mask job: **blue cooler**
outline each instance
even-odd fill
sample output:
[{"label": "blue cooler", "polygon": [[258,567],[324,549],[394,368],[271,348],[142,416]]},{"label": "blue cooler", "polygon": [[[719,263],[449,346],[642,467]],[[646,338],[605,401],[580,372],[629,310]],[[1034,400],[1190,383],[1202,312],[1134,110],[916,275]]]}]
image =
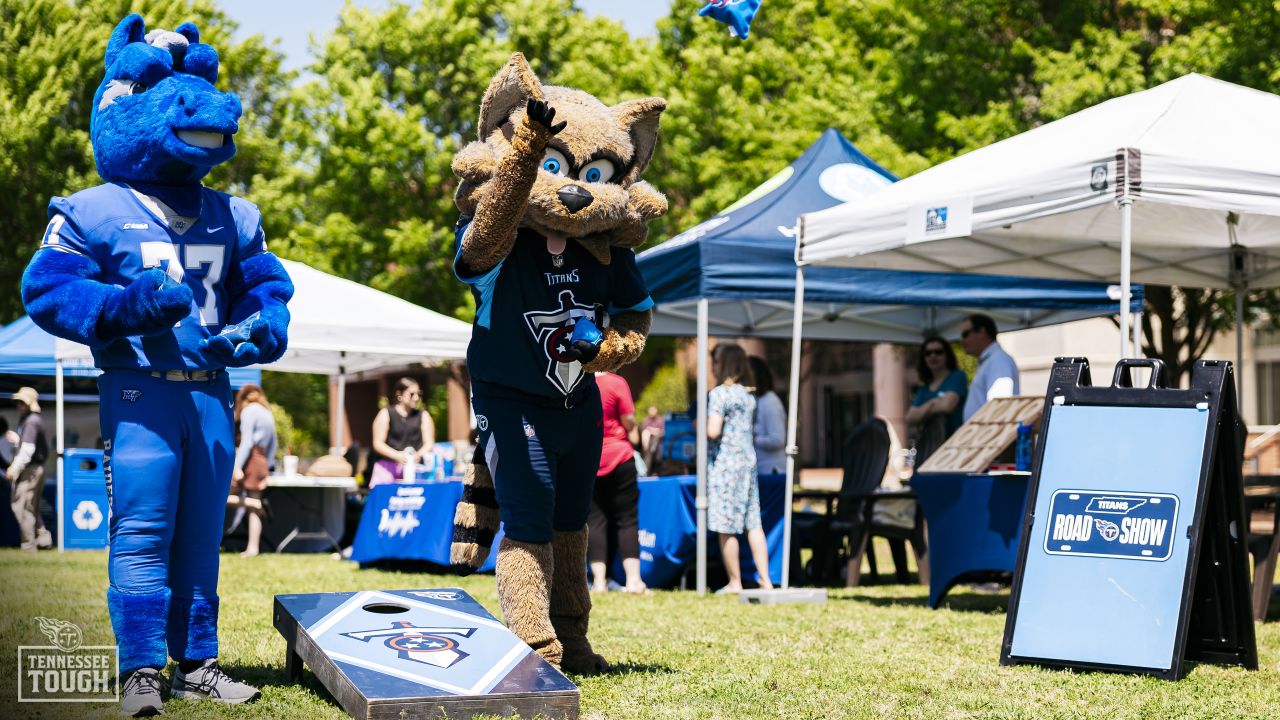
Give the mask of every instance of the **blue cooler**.
[{"label": "blue cooler", "polygon": [[62,545],[64,549],[105,549],[108,544],[108,520],[109,506],[103,464],[103,450],[70,449],[65,452],[63,494],[59,526],[62,533]]}]

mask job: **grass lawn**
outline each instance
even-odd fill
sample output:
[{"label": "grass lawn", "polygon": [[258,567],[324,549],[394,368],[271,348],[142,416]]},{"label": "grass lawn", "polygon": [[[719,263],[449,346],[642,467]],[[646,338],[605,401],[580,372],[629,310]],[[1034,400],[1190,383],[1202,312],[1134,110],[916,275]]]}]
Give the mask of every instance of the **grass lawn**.
[{"label": "grass lawn", "polygon": [[[675,718],[679,719],[832,718],[1280,718],[1280,621],[1257,625],[1260,671],[1197,665],[1180,683],[1116,674],[1085,674],[997,664],[1008,595],[957,591],[943,610],[929,611],[921,586],[875,586],[833,592],[827,605],[749,606],[730,598],[664,591],[645,598],[612,593],[597,597],[592,622],[594,644],[617,665],[613,674],[580,679],[583,718]],[[221,579],[221,660],[235,676],[263,688],[263,699],[250,706],[230,708],[171,700],[164,709],[171,718],[347,718],[309,671],[301,686],[287,683],[283,672],[284,642],[271,625],[272,596],[278,593],[461,586],[497,615],[493,576],[464,578],[368,570],[321,555],[273,555],[250,559],[224,554]],[[28,553],[0,550],[0,718],[114,717],[114,706],[16,704],[16,645],[47,644],[32,617],[40,615],[69,620],[82,626],[85,645],[114,643],[105,606],[105,552]]]}]

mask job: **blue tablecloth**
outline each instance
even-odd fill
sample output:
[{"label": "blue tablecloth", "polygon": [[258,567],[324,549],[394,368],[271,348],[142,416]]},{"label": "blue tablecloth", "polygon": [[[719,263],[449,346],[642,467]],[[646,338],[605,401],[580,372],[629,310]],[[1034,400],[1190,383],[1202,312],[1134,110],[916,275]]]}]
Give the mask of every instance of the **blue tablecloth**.
[{"label": "blue tablecloth", "polygon": [[[427,561],[448,567],[452,538],[454,510],[463,493],[463,484],[460,480],[428,484],[393,484],[376,486],[369,492],[353,544],[351,559],[361,564],[385,560],[404,560]],[[496,552],[501,535],[500,531],[481,571],[492,571],[496,559]]]},{"label": "blue tablecloth", "polygon": [[951,587],[969,577],[995,572],[1015,572],[1022,524],[1029,483],[1029,475],[953,474],[949,473],[917,473],[910,484],[918,497],[927,524],[930,574],[929,606],[936,609]]},{"label": "blue tablecloth", "polygon": [[[454,507],[463,494],[461,481],[416,485],[384,485],[373,488],[368,496],[352,549],[352,561],[367,563],[383,560],[422,560],[448,566],[452,536]],[[676,586],[684,569],[694,564],[696,552],[696,480],[692,475],[640,479],[638,515],[640,532],[641,575],[648,586],[656,588]],[[775,584],[781,582],[783,513],[785,476],[773,475],[760,477],[762,521],[768,541],[770,560],[769,575]],[[755,578],[755,568],[745,541],[741,542],[740,555],[744,578]],[[493,570],[500,533],[482,570]],[[713,533],[708,538],[709,556],[717,557],[719,550]],[[614,575],[621,577],[620,565]]]}]

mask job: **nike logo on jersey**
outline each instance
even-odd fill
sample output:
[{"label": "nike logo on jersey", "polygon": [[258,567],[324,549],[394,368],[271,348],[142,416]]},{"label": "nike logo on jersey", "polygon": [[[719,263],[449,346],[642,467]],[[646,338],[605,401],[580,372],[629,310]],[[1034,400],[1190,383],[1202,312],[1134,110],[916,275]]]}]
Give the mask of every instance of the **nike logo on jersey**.
[{"label": "nike logo on jersey", "polygon": [[149,229],[149,225],[146,223],[126,223],[122,225],[122,229],[129,230],[145,230]]},{"label": "nike logo on jersey", "polygon": [[222,230],[225,226],[218,226],[220,227],[212,228],[207,228],[207,232],[211,234],[212,233]]}]

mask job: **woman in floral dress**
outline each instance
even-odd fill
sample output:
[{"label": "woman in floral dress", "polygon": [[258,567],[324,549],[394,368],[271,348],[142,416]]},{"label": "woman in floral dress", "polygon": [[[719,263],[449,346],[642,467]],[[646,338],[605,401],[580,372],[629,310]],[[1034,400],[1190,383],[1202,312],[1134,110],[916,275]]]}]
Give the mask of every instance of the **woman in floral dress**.
[{"label": "woman in floral dress", "polygon": [[744,350],[736,344],[720,344],[712,354],[712,370],[719,385],[709,393],[707,435],[714,444],[708,471],[709,529],[718,534],[721,552],[729,582],[718,593],[738,593],[743,589],[739,559],[739,534],[745,533],[758,572],[760,588],[773,588],[768,573],[769,562],[766,539],[762,529],[753,432],[756,398],[751,394],[752,376]]}]

